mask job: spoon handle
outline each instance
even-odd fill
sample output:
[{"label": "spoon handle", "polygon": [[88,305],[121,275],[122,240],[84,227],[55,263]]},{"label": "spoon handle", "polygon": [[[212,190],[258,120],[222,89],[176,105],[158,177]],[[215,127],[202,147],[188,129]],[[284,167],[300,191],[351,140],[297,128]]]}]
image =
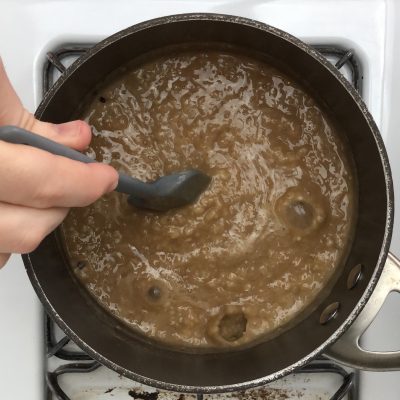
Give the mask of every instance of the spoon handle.
[{"label": "spoon handle", "polygon": [[[97,161],[82,153],[49,139],[15,126],[2,126],[0,129],[0,140],[15,144],[22,144],[31,146],[48,152],[57,155],[85,163],[93,163]],[[119,192],[128,194],[139,193],[145,194],[151,191],[150,185],[143,182],[137,179],[121,173],[119,173],[119,180],[117,188],[115,190]]]},{"label": "spoon handle", "polygon": [[92,163],[96,161],[82,153],[44,137],[15,126],[2,126],[0,129],[0,140],[15,144],[22,144],[31,146],[48,152],[57,155],[85,163]]}]

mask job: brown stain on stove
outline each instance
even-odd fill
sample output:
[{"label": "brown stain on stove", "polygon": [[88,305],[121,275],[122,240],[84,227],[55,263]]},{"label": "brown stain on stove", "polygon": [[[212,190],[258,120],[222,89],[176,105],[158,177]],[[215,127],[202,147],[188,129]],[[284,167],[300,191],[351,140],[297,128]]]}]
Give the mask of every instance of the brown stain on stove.
[{"label": "brown stain on stove", "polygon": [[138,392],[134,390],[130,390],[128,393],[130,397],[134,398],[132,399],[143,400],[157,400],[159,395],[159,393],[158,391],[154,392]]},{"label": "brown stain on stove", "polygon": [[[299,399],[305,396],[303,392],[296,390],[292,390],[268,388],[261,387],[263,388],[252,389],[247,391],[219,394],[203,394],[203,400],[227,400],[231,399],[238,400],[276,400]],[[134,399],[141,400],[168,400],[166,399],[185,400],[196,399],[196,395],[188,394],[177,394],[165,392],[144,392],[135,390],[131,390],[127,393]],[[318,398],[322,400],[322,398]]]}]

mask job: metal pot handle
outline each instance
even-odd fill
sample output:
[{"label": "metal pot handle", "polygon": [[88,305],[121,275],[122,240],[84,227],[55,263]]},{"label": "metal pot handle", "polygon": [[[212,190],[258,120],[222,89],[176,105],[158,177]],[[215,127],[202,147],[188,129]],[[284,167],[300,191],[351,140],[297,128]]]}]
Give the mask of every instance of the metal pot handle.
[{"label": "metal pot handle", "polygon": [[360,346],[360,338],[365,331],[375,318],[389,293],[395,291],[400,292],[400,260],[390,253],[389,254],[380,278],[370,298],[362,311],[350,327],[337,342],[332,345],[324,354],[334,360],[354,368],[366,370],[381,371],[400,370],[400,351],[387,352],[367,351]]}]

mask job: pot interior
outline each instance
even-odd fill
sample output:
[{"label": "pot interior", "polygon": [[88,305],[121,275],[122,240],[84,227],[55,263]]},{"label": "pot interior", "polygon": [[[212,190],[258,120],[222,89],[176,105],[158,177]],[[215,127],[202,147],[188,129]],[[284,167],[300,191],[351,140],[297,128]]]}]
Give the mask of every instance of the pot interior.
[{"label": "pot interior", "polygon": [[[381,251],[387,251],[390,233],[391,183],[386,157],[379,134],[362,101],[337,78],[338,72],[332,73],[329,63],[316,56],[315,52],[287,34],[257,22],[233,17],[209,15],[189,15],[164,18],[137,25],[115,35],[91,49],[86,56],[78,60],[50,91],[37,111],[38,118],[56,123],[67,121],[74,115],[78,104],[111,73],[124,64],[147,53],[174,45],[194,46],[207,44],[242,47],[257,57],[271,60],[309,90],[345,135],[353,155],[358,183],[358,215],[353,242],[344,267],[314,309],[307,317],[272,339],[248,348],[234,351],[202,354],[161,346],[136,334],[102,309],[76,282],[71,275],[63,247],[56,232],[47,237],[37,250],[25,258],[28,273],[42,301],[50,313],[73,340],[92,356],[110,367],[131,378],[154,386],[183,391],[221,391],[232,390],[263,383],[277,378],[309,360],[311,354],[341,333],[340,325],[351,315],[373,276],[382,266],[379,262]],[[354,288],[349,289],[347,282],[352,269],[359,264],[363,264],[363,277]],[[335,318],[324,324],[320,323],[321,313],[330,305],[337,302],[340,306]]]}]

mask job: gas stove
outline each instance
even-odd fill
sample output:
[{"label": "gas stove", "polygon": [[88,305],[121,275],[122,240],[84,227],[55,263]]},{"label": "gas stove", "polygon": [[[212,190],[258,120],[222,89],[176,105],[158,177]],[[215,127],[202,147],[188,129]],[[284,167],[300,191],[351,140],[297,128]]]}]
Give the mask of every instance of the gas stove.
[{"label": "gas stove", "polygon": [[[25,105],[34,112],[44,93],[60,75],[64,69],[94,43],[119,30],[139,22],[164,15],[188,12],[212,12],[238,15],[259,20],[287,31],[314,46],[324,54],[359,90],[381,131],[388,150],[393,172],[396,193],[400,199],[400,159],[395,157],[396,149],[400,149],[400,137],[395,129],[400,123],[400,114],[395,107],[400,104],[400,83],[394,76],[400,65],[400,57],[395,51],[400,30],[395,23],[400,17],[400,5],[393,0],[347,1],[283,0],[279,1],[245,0],[228,1],[212,0],[156,0],[100,2],[91,0],[49,1],[24,0],[17,2],[0,0],[0,52],[11,80]],[[0,399],[28,398],[33,400],[68,399],[195,399],[269,399],[273,400],[302,398],[306,400],[323,399],[373,400],[377,398],[396,399],[400,390],[400,372],[370,373],[354,371],[325,359],[316,360],[296,374],[275,382],[261,389],[240,393],[220,395],[185,395],[162,392],[138,384],[120,376],[91,360],[63,335],[45,315],[30,285],[19,256],[14,255],[0,276],[0,314],[3,319],[0,335],[2,346],[0,362]],[[393,294],[388,300],[374,323],[362,338],[367,349],[387,351],[398,349],[400,344],[398,332],[400,327],[399,299]],[[396,219],[392,249],[395,254],[400,255],[400,221]]]}]

